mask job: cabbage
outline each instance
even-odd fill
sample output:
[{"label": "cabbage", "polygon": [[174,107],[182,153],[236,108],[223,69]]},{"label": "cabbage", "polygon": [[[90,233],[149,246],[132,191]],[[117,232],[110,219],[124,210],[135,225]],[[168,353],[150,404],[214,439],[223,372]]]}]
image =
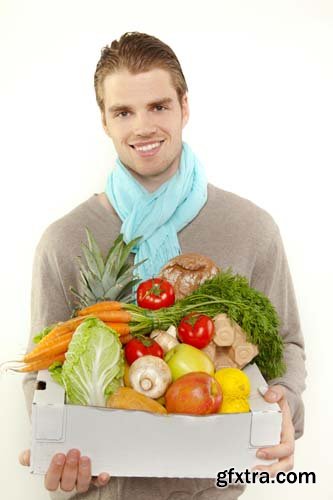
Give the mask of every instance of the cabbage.
[{"label": "cabbage", "polygon": [[67,398],[66,403],[94,406],[106,406],[106,402],[109,396],[119,388],[124,372],[124,356],[122,347],[117,334],[113,329],[108,327],[100,320],[96,318],[88,318],[81,323],[74,333],[67,352],[65,361],[61,367],[57,362],[50,369],[53,378],[65,388]]}]

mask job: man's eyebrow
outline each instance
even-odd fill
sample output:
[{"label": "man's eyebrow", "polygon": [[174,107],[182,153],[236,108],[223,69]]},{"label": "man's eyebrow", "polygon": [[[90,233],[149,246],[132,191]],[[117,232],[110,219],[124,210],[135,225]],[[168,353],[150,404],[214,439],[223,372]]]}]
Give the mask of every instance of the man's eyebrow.
[{"label": "man's eyebrow", "polygon": [[[165,97],[167,98],[162,98],[155,101],[153,101],[147,104],[148,107],[152,107],[158,105],[169,104],[173,102],[173,99],[169,97]],[[131,106],[123,104],[118,104],[118,103],[114,105],[109,107],[108,110],[111,113],[124,110],[132,110]]]}]

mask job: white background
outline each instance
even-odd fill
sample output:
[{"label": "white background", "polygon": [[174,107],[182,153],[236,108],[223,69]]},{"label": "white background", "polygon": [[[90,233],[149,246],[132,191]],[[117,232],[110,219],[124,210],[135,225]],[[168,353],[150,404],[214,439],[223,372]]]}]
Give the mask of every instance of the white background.
[{"label": "white background", "polygon": [[[296,444],[295,471],[314,471],[317,475],[317,485],[253,486],[241,497],[248,500],[279,499],[333,499],[333,489],[329,482],[332,436],[332,376],[331,371],[332,329],[332,212],[330,170],[332,166],[333,66],[333,4],[329,1],[220,1],[161,3],[146,1],[109,2],[0,0],[1,76],[0,80],[1,184],[1,340],[0,361],[16,358],[24,350],[29,328],[30,277],[34,249],[43,230],[53,221],[96,192],[101,192],[115,156],[114,149],[102,129],[93,89],[93,75],[101,48],[126,31],[142,31],[159,37],[174,49],[180,60],[188,83],[191,117],[183,135],[205,164],[210,182],[250,199],[270,212],[280,226],[294,281],[306,344],[308,377],[305,396],[306,414],[305,435]],[[21,387],[22,375],[10,374],[1,379],[1,447],[0,464],[2,497],[11,500],[48,498],[39,477],[30,477],[27,469],[17,464],[17,453],[29,445],[29,427]]]}]

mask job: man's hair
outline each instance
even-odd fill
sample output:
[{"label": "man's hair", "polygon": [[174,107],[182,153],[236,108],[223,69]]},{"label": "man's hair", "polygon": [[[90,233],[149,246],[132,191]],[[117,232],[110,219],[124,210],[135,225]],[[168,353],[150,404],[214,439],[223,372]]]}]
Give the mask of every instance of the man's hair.
[{"label": "man's hair", "polygon": [[97,65],[94,77],[94,83],[97,103],[102,112],[104,112],[104,105],[103,84],[105,77],[111,74],[125,69],[134,75],[143,72],[149,71],[156,68],[163,69],[169,72],[173,84],[178,96],[179,103],[181,103],[182,98],[188,89],[180,64],[175,54],[171,48],[157,38],[144,33],[136,32],[127,32],[121,36],[119,40],[113,40],[110,46],[107,46],[102,49],[100,59]]}]

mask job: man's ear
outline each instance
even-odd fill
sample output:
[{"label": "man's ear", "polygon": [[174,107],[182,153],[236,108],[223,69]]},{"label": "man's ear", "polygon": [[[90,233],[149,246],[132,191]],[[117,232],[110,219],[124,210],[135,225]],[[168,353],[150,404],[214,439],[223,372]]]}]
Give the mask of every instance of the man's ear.
[{"label": "man's ear", "polygon": [[187,123],[189,119],[190,112],[189,110],[188,95],[189,94],[185,93],[182,98],[182,106],[181,104],[182,111],[182,127],[184,128]]}]

